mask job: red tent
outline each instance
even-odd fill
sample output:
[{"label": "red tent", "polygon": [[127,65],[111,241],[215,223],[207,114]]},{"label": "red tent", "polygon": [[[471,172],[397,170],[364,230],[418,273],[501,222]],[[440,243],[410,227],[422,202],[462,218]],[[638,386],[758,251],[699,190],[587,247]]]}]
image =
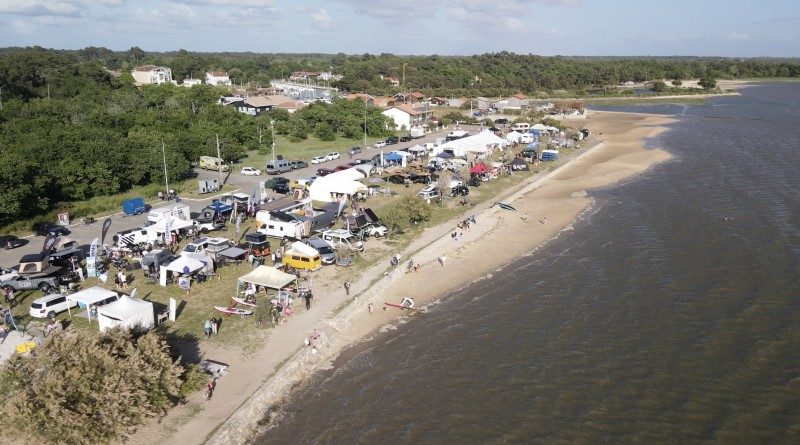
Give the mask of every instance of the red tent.
[{"label": "red tent", "polygon": [[474,174],[483,174],[488,172],[491,170],[484,164],[480,163],[473,166],[473,167],[469,169],[469,173]]}]

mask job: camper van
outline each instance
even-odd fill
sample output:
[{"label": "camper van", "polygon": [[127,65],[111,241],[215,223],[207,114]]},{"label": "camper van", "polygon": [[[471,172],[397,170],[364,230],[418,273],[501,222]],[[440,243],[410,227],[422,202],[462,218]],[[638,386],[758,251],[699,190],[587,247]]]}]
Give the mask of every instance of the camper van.
[{"label": "camper van", "polygon": [[207,156],[201,156],[199,162],[199,167],[207,170],[211,170],[225,172],[230,171],[230,166],[226,165],[223,159],[217,157]]},{"label": "camper van", "polygon": [[167,216],[171,215],[184,220],[190,219],[190,209],[188,205],[184,204],[175,204],[151,209],[148,215],[148,224],[155,224]]},{"label": "camper van", "polygon": [[322,266],[320,254],[317,250],[310,246],[301,242],[297,241],[292,243],[291,247],[283,254],[282,259],[283,264],[298,269],[311,270],[309,271],[318,270]]},{"label": "camper van", "polygon": [[291,167],[288,161],[284,160],[271,160],[266,163],[266,173],[270,175],[275,175],[291,171]]},{"label": "camper van", "polygon": [[513,131],[522,132],[527,132],[530,128],[531,127],[530,123],[518,122],[513,125],[512,128]]}]

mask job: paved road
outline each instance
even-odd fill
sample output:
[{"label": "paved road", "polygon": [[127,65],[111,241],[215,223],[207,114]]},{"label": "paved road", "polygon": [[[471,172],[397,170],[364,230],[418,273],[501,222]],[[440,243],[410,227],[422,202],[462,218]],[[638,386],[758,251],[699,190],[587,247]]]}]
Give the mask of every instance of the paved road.
[{"label": "paved road", "polygon": [[[31,253],[38,253],[41,249],[44,238],[39,236],[28,236],[28,244],[19,248],[11,250],[0,249],[0,265],[7,267],[15,266],[21,256]],[[106,239],[107,244],[113,234],[124,230],[143,226],[146,221],[146,215],[126,216],[120,213],[111,216],[112,224]],[[72,233],[68,236],[82,244],[89,244],[95,238],[100,236],[102,219],[88,226],[78,223],[69,227]],[[227,179],[227,183],[232,184],[244,193],[250,194],[259,182],[270,178],[270,175],[254,176],[241,176],[238,170],[230,173]],[[281,175],[290,179],[296,179],[315,175],[318,168],[332,168],[350,162],[348,156],[344,151],[340,159],[310,166]],[[383,149],[385,153],[395,150],[405,149],[417,144],[429,142],[434,142],[436,138],[442,137],[450,130],[445,130],[440,132],[428,134],[424,138],[416,139],[411,142],[402,143],[388,146]],[[216,195],[209,195],[201,199],[183,199],[182,202],[188,204],[192,212],[198,212],[212,201]],[[358,154],[354,158],[371,158],[381,151],[371,147]],[[218,173],[204,170],[198,170],[198,179],[212,179],[220,177]],[[463,127],[474,135],[479,127]],[[264,166],[251,165],[263,170]]]}]

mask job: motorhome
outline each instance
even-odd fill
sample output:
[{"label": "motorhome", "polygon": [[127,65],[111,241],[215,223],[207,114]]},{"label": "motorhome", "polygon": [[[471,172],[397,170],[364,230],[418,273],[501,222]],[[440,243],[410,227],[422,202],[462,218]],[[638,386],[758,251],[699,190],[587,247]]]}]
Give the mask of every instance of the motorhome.
[{"label": "motorhome", "polygon": [[178,203],[180,204],[169,205],[151,209],[147,218],[149,224],[155,224],[166,217],[171,215],[183,220],[190,220],[190,209],[188,205]]},{"label": "motorhome", "polygon": [[211,170],[223,172],[226,172],[230,170],[230,166],[226,165],[223,159],[217,157],[207,156],[201,156],[199,162],[199,167],[207,170]]},{"label": "motorhome", "polygon": [[288,239],[299,240],[309,235],[311,231],[311,221],[301,221],[294,218],[283,212],[258,212],[257,219],[259,223],[257,231],[271,237],[282,239]]},{"label": "motorhome", "polygon": [[271,160],[266,163],[266,173],[270,175],[275,175],[288,172],[292,170],[289,162],[285,160],[280,159],[278,160]]}]

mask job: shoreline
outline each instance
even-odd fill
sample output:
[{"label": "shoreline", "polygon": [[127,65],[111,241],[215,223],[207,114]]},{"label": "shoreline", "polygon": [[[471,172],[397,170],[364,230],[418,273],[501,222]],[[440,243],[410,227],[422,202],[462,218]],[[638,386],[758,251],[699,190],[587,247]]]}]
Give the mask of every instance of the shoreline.
[{"label": "shoreline", "polygon": [[[291,396],[291,390],[314,372],[327,367],[343,351],[379,330],[391,328],[391,323],[407,315],[399,309],[381,310],[385,301],[396,303],[405,295],[413,295],[419,308],[436,301],[443,296],[544,245],[569,226],[592,201],[586,190],[603,187],[638,175],[657,163],[669,159],[671,155],[661,150],[644,148],[644,140],[656,136],[667,128],[662,126],[675,120],[668,116],[627,113],[592,112],[586,124],[594,133],[603,135],[601,142],[541,177],[533,177],[521,183],[504,199],[518,208],[516,213],[494,207],[476,209],[476,224],[469,230],[464,231],[460,241],[454,241],[449,235],[453,229],[452,221],[426,230],[420,238],[411,243],[402,254],[401,266],[384,275],[385,264],[374,264],[353,287],[357,299],[345,299],[346,308],[315,324],[322,334],[316,345],[318,353],[314,354],[306,348],[296,347],[286,360],[279,363],[250,396],[246,398],[232,414],[207,435],[185,434],[194,422],[190,421],[179,429],[178,434],[168,439],[170,443],[187,443],[188,435],[206,439],[211,444],[244,443],[260,432],[258,428],[272,407]],[[410,258],[423,267],[419,274],[406,274],[403,265]],[[516,237],[523,228],[528,235],[523,239]],[[448,257],[443,266],[436,260],[443,255]],[[368,303],[374,304],[374,314],[368,314]],[[418,282],[426,283],[426,289],[419,289]]]}]

